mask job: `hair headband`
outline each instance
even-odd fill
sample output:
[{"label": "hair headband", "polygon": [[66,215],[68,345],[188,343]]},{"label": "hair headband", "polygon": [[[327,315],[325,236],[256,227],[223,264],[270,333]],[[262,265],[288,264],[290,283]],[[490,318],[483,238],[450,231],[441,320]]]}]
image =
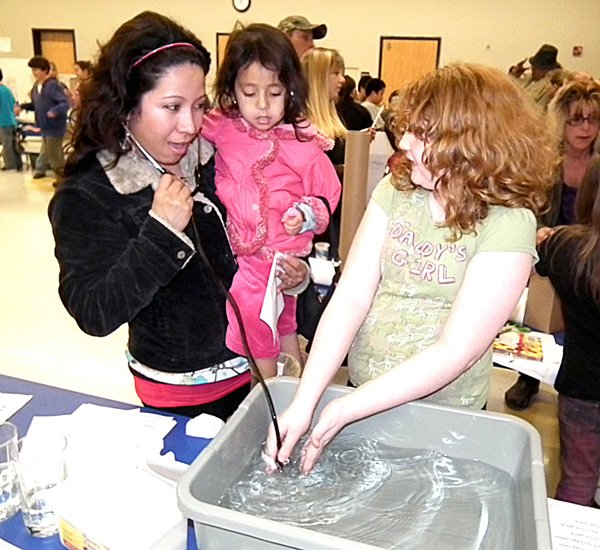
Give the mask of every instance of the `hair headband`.
[{"label": "hair headband", "polygon": [[131,67],[133,69],[145,60],[150,57],[162,51],[177,47],[187,47],[196,49],[195,46],[190,43],[186,42],[176,42],[161,46],[152,50],[141,57],[134,62]]}]

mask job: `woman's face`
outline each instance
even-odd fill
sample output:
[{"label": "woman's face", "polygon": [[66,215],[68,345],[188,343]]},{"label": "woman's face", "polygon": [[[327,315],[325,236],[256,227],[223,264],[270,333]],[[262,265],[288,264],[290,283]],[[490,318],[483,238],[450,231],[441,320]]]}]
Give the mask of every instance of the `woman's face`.
[{"label": "woman's face", "polygon": [[596,139],[598,135],[600,124],[599,115],[596,111],[591,109],[588,105],[582,104],[578,101],[574,101],[569,106],[569,113],[564,129],[564,141],[572,150],[579,151],[589,150]]},{"label": "woman's face", "polygon": [[435,181],[431,173],[423,162],[424,146],[424,141],[420,139],[411,132],[405,132],[399,142],[399,148],[405,152],[407,158],[411,163],[411,179],[412,183],[425,189],[429,190],[433,190],[435,186]]},{"label": "woman's face", "polygon": [[339,93],[342,86],[345,82],[344,75],[344,71],[342,68],[338,68],[332,67],[328,77],[328,83],[329,99],[334,101],[338,99]]},{"label": "woman's face", "polygon": [[184,156],[201,128],[206,100],[205,83],[205,74],[199,66],[188,63],[169,68],[158,80],[155,88],[143,95],[138,110],[132,114],[128,121],[129,130],[145,149],[162,165],[166,167],[177,165]]}]

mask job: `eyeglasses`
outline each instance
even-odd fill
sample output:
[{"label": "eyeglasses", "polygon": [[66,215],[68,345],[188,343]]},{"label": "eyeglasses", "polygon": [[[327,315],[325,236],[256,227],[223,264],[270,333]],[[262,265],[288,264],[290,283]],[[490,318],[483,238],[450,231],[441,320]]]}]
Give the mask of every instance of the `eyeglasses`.
[{"label": "eyeglasses", "polygon": [[580,115],[575,115],[577,116],[572,117],[567,120],[567,124],[573,127],[581,126],[586,120],[590,126],[600,125],[600,119],[596,116],[589,116],[585,117]]}]

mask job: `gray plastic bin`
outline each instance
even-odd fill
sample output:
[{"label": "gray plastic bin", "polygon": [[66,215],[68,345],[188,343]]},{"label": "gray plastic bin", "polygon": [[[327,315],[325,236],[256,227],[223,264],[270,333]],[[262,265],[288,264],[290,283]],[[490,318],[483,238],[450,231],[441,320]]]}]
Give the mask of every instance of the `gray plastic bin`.
[{"label": "gray plastic bin", "polygon": [[[503,414],[470,411],[417,402],[399,407],[347,426],[344,431],[390,443],[390,433],[395,434],[391,444],[407,448],[431,449],[455,458],[475,459],[504,470],[516,480],[519,502],[514,503],[520,509],[522,550],[551,550],[542,449],[539,434],[531,425],[519,419]],[[217,436],[183,475],[178,486],[178,501],[180,509],[193,520],[200,550],[269,550],[273,549],[350,550],[373,550],[377,547],[245,514],[220,507],[215,504],[225,491],[238,477],[248,458],[265,439],[270,420],[267,404],[261,388],[257,385]],[[267,381],[277,412],[282,412],[293,397],[298,383],[297,379],[283,377]],[[354,390],[341,386],[330,386],[319,404],[319,411],[329,400]]]}]

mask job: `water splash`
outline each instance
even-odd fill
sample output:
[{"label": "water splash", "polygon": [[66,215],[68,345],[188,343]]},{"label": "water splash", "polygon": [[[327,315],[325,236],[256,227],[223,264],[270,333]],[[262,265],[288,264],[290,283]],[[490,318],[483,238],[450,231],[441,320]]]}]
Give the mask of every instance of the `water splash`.
[{"label": "water splash", "polygon": [[520,548],[518,523],[520,516],[515,482],[508,473],[479,461],[452,458],[435,451],[392,447],[364,437],[352,434],[340,434],[329,444],[310,475],[300,475],[300,450],[296,451],[283,473],[267,474],[258,449],[238,481],[227,489],[218,505],[254,516],[282,522],[390,550],[436,548],[447,550],[495,550],[499,548]]}]

